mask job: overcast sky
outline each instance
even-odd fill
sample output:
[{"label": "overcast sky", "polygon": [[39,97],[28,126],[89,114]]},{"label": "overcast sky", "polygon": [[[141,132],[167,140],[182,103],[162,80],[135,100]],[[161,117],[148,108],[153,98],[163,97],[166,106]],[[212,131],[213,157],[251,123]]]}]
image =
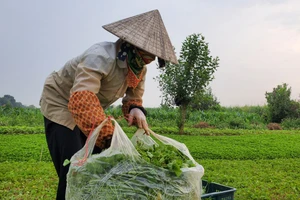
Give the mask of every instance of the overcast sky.
[{"label": "overcast sky", "polygon": [[[215,78],[211,85],[212,91],[223,106],[265,105],[265,91],[269,92],[278,85],[286,82],[292,89],[292,99],[299,99],[300,85],[300,0],[294,0],[179,0],[159,0],[143,1],[133,0],[121,1],[113,0],[109,1],[91,0],[53,0],[49,1],[31,0],[1,0],[0,13],[0,97],[6,94],[14,96],[17,101],[27,105],[33,105],[37,106],[45,79],[53,71],[58,70],[70,59],[80,54],[95,43],[103,41],[114,41],[118,39],[101,27],[106,24],[128,17],[155,9],[159,9],[171,40],[177,52],[180,52],[181,45],[187,36],[196,33],[202,33],[209,45],[211,55],[220,57],[220,66],[215,74]],[[158,107],[161,101],[160,92],[157,82],[152,79],[160,73],[155,64],[150,64],[148,70],[144,103],[144,107]],[[120,104],[119,100],[116,104]]]}]

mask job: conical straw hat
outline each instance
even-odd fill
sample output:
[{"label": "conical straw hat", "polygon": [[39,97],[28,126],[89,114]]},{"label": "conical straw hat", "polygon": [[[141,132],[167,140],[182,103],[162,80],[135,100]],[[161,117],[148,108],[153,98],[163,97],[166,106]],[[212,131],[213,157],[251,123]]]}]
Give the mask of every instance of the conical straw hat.
[{"label": "conical straw hat", "polygon": [[172,45],[165,27],[160,14],[158,10],[154,10],[131,17],[118,21],[108,24],[103,26],[103,28],[120,38],[134,45],[139,48],[167,61],[169,61],[175,64],[178,64],[178,62]]}]

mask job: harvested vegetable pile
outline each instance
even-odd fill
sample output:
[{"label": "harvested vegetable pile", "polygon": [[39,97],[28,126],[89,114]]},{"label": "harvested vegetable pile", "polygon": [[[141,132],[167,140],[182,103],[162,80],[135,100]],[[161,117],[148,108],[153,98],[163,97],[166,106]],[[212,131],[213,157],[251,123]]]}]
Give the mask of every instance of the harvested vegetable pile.
[{"label": "harvested vegetable pile", "polygon": [[[157,141],[162,141],[158,144],[149,136],[145,137],[141,132],[134,135],[135,140],[129,140],[127,136],[122,130],[116,122],[115,129],[112,140],[111,147],[99,154],[90,155],[99,131],[100,126],[96,128],[91,137],[87,141],[86,145],[71,158],[71,165],[67,177],[67,181],[66,200],[81,200],[93,200],[97,199],[114,200],[118,199],[123,200],[153,200],[188,200],[199,199],[201,194],[200,182],[204,171],[202,166],[193,161],[185,145],[166,137],[160,136],[152,132],[152,136],[156,137]],[[170,145],[165,145],[165,140],[169,142]]]},{"label": "harvested vegetable pile", "polygon": [[[185,155],[175,154],[178,150],[170,146],[158,146],[160,147],[148,151],[146,150],[138,149],[138,151],[147,161],[141,159],[134,161],[121,154],[117,154],[110,157],[100,157],[96,158],[91,162],[87,161],[84,167],[73,168],[72,171],[73,176],[67,181],[71,183],[73,193],[72,196],[77,197],[74,199],[105,199],[109,200],[122,199],[143,199],[147,200],[152,199],[193,199],[194,193],[192,192],[193,188],[187,177],[182,174],[180,168],[183,165],[188,165],[180,159]],[[78,190],[78,194],[73,192]],[[158,167],[157,165],[161,165],[163,167]],[[186,157],[185,161],[189,161]],[[83,188],[80,190],[77,188]]]}]

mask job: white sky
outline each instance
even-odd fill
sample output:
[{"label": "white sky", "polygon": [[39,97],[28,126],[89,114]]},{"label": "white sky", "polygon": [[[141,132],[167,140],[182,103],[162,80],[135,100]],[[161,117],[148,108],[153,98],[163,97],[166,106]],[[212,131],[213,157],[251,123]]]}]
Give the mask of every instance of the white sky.
[{"label": "white sky", "polygon": [[[180,0],[159,0],[143,1],[133,0],[121,1],[113,0],[109,1],[89,0],[59,0],[46,1],[34,0],[1,0],[0,13],[0,97],[6,94],[14,96],[17,101],[27,105],[38,105],[39,100],[45,78],[54,70],[58,70],[70,59],[80,54],[94,43],[105,41],[115,41],[117,38],[102,28],[103,25],[128,17],[155,9],[159,9],[176,52],[180,52],[182,43],[188,35],[195,33],[202,33],[209,44],[212,56],[220,57],[220,66],[215,74],[215,78],[211,85],[214,94],[223,106],[262,105],[266,103],[265,92],[269,92],[279,84],[286,83],[292,88],[292,99],[299,99],[300,89],[300,0]],[[149,65],[144,100],[144,107],[158,107],[161,101],[159,85],[153,78],[159,74],[155,64]],[[116,104],[120,104],[119,100]]]}]

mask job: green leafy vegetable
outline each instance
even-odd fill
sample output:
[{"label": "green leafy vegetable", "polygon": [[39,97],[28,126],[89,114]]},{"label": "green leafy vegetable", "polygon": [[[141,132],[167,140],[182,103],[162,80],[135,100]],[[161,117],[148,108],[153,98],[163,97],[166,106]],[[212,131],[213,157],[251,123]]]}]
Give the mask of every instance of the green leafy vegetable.
[{"label": "green leafy vegetable", "polygon": [[176,176],[180,176],[182,172],[181,172],[180,168],[190,167],[194,167],[195,165],[190,159],[177,149],[173,146],[169,145],[165,145],[161,143],[158,145],[153,145],[153,147],[148,149],[143,147],[143,145],[139,142],[137,142],[136,150],[137,148],[137,150],[141,155],[144,160],[156,166],[164,168],[176,174]]},{"label": "green leafy vegetable", "polygon": [[83,165],[71,165],[69,171],[67,178],[68,183],[66,197],[69,199],[100,199],[135,199],[156,200],[161,199],[184,200],[199,199],[199,195],[196,184],[199,180],[198,173],[194,176],[189,173],[188,174],[182,173],[181,168],[195,166],[191,160],[181,152],[171,145],[165,145],[158,141],[159,145],[147,146],[138,140],[135,147],[142,157],[133,158],[116,150],[108,156],[104,154],[91,155]]},{"label": "green leafy vegetable", "polygon": [[66,165],[70,164],[70,160],[66,159],[65,161],[64,159],[63,166],[68,166]]}]

